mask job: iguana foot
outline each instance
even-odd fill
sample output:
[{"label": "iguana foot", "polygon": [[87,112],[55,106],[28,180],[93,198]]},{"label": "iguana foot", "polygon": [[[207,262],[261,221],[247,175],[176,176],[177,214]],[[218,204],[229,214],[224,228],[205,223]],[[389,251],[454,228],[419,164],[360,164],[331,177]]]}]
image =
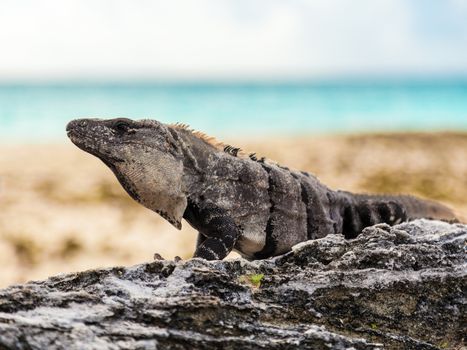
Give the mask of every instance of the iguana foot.
[{"label": "iguana foot", "polygon": [[155,253],[153,257],[153,260],[165,260],[159,253]]}]

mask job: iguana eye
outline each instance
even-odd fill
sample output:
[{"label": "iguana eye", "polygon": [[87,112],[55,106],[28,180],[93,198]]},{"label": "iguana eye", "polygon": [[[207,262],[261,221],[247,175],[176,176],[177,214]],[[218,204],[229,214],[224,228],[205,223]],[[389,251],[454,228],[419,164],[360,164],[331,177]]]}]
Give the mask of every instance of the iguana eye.
[{"label": "iguana eye", "polygon": [[117,121],[114,125],[114,129],[119,132],[123,133],[128,131],[130,128],[130,126],[128,122],[127,121],[119,120],[121,121]]}]

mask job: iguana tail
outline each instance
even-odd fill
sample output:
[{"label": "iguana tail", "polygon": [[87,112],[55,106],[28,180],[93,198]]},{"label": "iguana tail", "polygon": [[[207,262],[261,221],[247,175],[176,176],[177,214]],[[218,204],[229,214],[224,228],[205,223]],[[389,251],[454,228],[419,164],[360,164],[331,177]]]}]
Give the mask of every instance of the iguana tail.
[{"label": "iguana tail", "polygon": [[402,222],[423,218],[458,222],[462,219],[457,216],[450,208],[434,201],[422,199],[407,195],[379,195],[351,194],[347,192],[340,192],[345,199],[342,206],[343,232],[347,238],[352,238],[357,236],[365,227],[374,225],[380,223],[386,223],[390,225],[398,224]]}]

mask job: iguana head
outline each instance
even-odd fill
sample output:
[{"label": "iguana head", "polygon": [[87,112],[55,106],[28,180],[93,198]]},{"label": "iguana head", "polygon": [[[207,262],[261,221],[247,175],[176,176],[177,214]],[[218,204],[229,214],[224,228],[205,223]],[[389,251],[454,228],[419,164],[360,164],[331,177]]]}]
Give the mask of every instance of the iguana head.
[{"label": "iguana head", "polygon": [[71,121],[67,126],[67,133],[72,142],[83,150],[101,159],[114,173],[126,191],[137,201],[146,207],[158,213],[176,227],[181,229],[181,220],[187,204],[187,199],[182,189],[182,181],[183,169],[182,154],[179,146],[166,125],[152,120],[145,120],[135,121],[123,118],[109,120],[91,119],[80,119]]}]

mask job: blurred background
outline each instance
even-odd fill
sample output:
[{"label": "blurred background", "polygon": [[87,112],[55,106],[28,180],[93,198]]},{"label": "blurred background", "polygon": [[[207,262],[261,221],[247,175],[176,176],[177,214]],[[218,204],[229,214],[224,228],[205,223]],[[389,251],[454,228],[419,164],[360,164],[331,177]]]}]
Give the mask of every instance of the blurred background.
[{"label": "blurred background", "polygon": [[151,260],[155,251],[167,258],[192,256],[196,234],[186,223],[181,232],[129,198],[103,163],[76,148],[66,139],[65,124],[77,117],[109,117],[150,118],[166,122],[183,122],[227,142],[299,169],[312,172],[330,187],[362,192],[409,193],[441,201],[462,212],[467,212],[467,0],[289,0],[174,0],[170,1],[124,0],[0,0],[0,287],[53,274],[103,266],[126,265]]}]

